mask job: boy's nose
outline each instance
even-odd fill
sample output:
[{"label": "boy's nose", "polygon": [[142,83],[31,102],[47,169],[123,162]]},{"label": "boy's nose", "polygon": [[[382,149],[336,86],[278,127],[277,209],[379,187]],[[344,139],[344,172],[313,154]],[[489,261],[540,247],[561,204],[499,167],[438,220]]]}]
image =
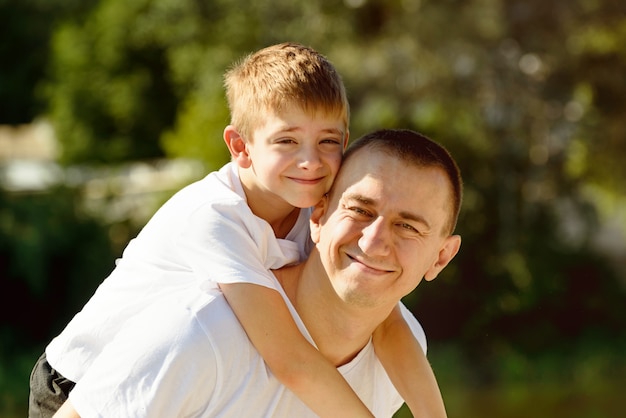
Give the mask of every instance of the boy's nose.
[{"label": "boy's nose", "polygon": [[299,167],[307,169],[312,170],[319,168],[322,164],[319,151],[315,148],[311,147],[303,147],[299,154]]}]

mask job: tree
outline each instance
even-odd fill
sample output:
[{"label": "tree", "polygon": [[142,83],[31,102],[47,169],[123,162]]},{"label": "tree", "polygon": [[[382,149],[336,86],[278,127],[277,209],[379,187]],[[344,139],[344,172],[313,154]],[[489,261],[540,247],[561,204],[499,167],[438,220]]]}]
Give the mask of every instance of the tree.
[{"label": "tree", "polygon": [[[115,255],[108,238],[107,226],[80,210],[80,195],[77,191],[64,188],[57,188],[49,193],[37,194],[10,194],[0,190],[0,266],[3,272],[1,281],[4,291],[14,300],[20,302],[21,307],[28,310],[28,315],[15,315],[15,305],[3,304],[0,314],[0,335],[5,337],[10,335],[23,344],[45,344],[80,308],[102,280],[113,268]],[[5,340],[3,345],[7,352],[17,347]]]},{"label": "tree", "polygon": [[50,56],[49,39],[56,24],[69,16],[78,16],[86,12],[94,4],[95,0],[82,1],[78,0],[24,0],[20,1],[0,0],[0,37],[3,41],[0,45],[0,99],[0,124],[18,124],[29,123],[43,112],[45,107],[38,92],[38,82],[44,77],[47,63]]},{"label": "tree", "polygon": [[[344,76],[352,108],[352,138],[379,127],[416,128],[446,145],[458,159],[466,180],[466,195],[459,230],[465,238],[460,257],[443,282],[449,292],[420,289],[409,303],[425,317],[438,308],[434,335],[471,343],[490,332],[490,344],[505,344],[519,334],[515,325],[534,318],[539,307],[549,313],[546,322],[560,325],[543,333],[558,345],[559,337],[578,338],[589,328],[622,325],[623,312],[606,309],[598,314],[593,301],[625,292],[591,244],[602,210],[589,190],[617,197],[626,175],[623,164],[626,103],[626,58],[621,47],[626,39],[625,4],[615,1],[558,0],[551,2],[535,0],[403,1],[361,0],[315,2],[285,0],[271,1],[103,0],[86,18],[60,26],[54,36],[52,72],[46,88],[52,117],[64,145],[66,161],[114,161],[161,156],[201,158],[214,168],[227,160],[220,134],[228,119],[222,86],[222,73],[236,58],[264,46],[289,39],[310,45],[326,54]],[[581,302],[596,321],[580,321],[581,328],[570,329],[559,319],[575,305],[573,301]],[[605,282],[581,301],[579,271]],[[453,315],[441,316],[441,305],[454,305]],[[535,341],[527,334],[522,345],[531,350]]]}]

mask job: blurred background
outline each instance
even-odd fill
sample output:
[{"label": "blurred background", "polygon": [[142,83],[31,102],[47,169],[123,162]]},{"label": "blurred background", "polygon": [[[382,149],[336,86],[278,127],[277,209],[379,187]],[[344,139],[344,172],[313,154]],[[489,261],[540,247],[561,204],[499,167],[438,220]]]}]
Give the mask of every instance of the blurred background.
[{"label": "blurred background", "polygon": [[[459,161],[465,180],[465,198],[457,232],[464,236],[461,253],[437,280],[423,283],[405,301],[421,322],[429,338],[429,354],[451,417],[622,417],[626,406],[620,390],[626,383],[626,47],[626,3],[620,0],[254,0],[0,0],[0,274],[4,302],[0,306],[0,417],[26,416],[29,370],[49,340],[58,333],[112,269],[115,259],[161,203],[179,188],[227,162],[228,154],[221,138],[228,115],[222,87],[222,73],[235,60],[264,46],[290,40],[310,45],[331,59],[343,76],[352,106],[351,138],[384,126],[416,129],[445,145]],[[404,408],[396,416],[410,417]]]}]

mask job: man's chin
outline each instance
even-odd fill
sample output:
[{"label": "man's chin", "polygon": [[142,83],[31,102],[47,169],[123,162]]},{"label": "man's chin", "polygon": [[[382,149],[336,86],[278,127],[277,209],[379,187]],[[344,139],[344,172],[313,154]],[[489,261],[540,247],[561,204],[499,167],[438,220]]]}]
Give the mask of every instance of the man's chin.
[{"label": "man's chin", "polygon": [[354,307],[365,308],[372,308],[376,306],[375,302],[370,293],[363,288],[363,284],[356,283],[352,283],[349,287],[344,288],[339,296],[346,304]]}]

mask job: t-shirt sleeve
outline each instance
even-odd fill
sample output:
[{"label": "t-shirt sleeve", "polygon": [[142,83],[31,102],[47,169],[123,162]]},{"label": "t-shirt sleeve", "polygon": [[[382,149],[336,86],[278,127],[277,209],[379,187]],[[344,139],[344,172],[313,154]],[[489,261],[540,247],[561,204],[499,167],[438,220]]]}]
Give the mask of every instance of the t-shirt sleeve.
[{"label": "t-shirt sleeve", "polygon": [[[131,417],[169,418],[175,416],[194,416],[205,407],[214,392],[218,366],[213,348],[193,314],[182,306],[170,303],[167,307],[163,304],[153,306],[131,320],[112,342],[108,344],[70,394],[70,399],[81,417]],[[202,367],[197,364],[200,360]]]},{"label": "t-shirt sleeve", "polygon": [[425,333],[421,325],[415,317],[403,303],[399,302],[400,307],[402,313],[405,320],[408,324],[414,335],[420,344],[425,354],[427,353],[427,341]]},{"label": "t-shirt sleeve", "polygon": [[185,228],[181,232],[177,246],[183,257],[199,279],[220,283],[235,283],[240,282],[256,284],[272,288],[276,287],[276,280],[270,270],[299,261],[298,246],[294,242],[292,246],[279,244],[269,224],[254,215],[243,200],[236,202],[213,202],[205,204],[192,213]]}]

